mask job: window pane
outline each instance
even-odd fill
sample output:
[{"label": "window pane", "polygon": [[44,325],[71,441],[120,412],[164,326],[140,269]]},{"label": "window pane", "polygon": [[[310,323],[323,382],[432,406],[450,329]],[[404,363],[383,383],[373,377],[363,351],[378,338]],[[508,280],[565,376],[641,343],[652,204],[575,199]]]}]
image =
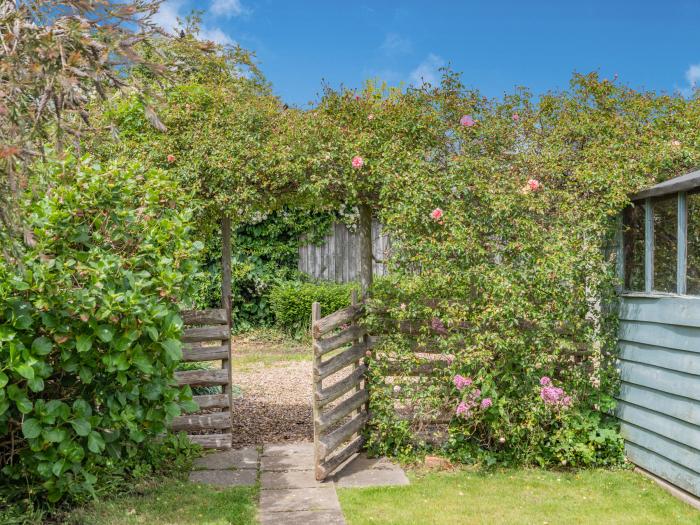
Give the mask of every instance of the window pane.
[{"label": "window pane", "polygon": [[687,293],[693,295],[700,295],[700,193],[692,193],[687,195]]},{"label": "window pane", "polygon": [[625,274],[624,286],[626,290],[635,291],[644,291],[644,225],[645,213],[643,204],[639,204],[630,206],[626,209],[624,215],[624,230],[623,234],[624,256],[624,276]]},{"label": "window pane", "polygon": [[678,290],[676,285],[677,267],[677,194],[653,202],[654,231],[654,291],[674,293]]}]

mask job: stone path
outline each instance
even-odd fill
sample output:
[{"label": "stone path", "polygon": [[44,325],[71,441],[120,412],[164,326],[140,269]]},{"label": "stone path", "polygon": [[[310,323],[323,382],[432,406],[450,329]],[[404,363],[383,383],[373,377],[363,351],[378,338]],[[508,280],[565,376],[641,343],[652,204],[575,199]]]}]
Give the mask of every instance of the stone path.
[{"label": "stone path", "polygon": [[336,492],[336,487],[361,487],[391,485],[407,485],[409,481],[402,469],[384,458],[370,459],[363,454],[358,455],[344,464],[331,479],[323,482],[316,481],[314,476],[313,443],[291,443],[293,444],[263,445],[261,455],[255,447],[213,453],[197,460],[194,471],[190,475],[190,481],[225,486],[255,485],[259,471],[261,488],[259,520],[262,525],[276,524],[289,525],[338,525],[346,523],[342,514]]}]

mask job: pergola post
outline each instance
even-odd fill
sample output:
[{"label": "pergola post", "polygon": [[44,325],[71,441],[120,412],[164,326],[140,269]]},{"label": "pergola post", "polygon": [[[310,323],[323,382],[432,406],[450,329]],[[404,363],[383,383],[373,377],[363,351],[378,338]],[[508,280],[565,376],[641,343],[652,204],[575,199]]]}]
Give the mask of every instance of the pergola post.
[{"label": "pergola post", "polygon": [[361,205],[359,208],[359,226],[358,230],[359,236],[360,277],[360,281],[362,298],[366,299],[372,285],[373,275],[372,231],[372,211],[370,205]]}]

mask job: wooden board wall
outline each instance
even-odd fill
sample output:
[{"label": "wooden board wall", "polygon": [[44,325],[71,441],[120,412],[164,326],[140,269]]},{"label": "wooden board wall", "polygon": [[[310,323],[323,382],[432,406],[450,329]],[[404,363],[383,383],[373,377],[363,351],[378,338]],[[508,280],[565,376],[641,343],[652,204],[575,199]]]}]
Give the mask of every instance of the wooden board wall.
[{"label": "wooden board wall", "polygon": [[621,298],[619,343],[621,384],[617,414],[621,421],[621,431],[626,443],[626,453],[632,462],[696,496],[700,496],[700,298],[676,296],[654,296],[628,295]]},{"label": "wooden board wall", "polygon": [[[300,247],[298,269],[302,272],[316,279],[326,280],[344,283],[358,280],[360,270],[359,251],[359,236],[357,231],[350,231],[343,223],[336,223],[320,245],[305,244]],[[375,220],[372,229],[373,253],[376,259],[383,260],[387,255],[390,248],[389,237],[381,234],[381,225]],[[380,262],[375,261],[373,265],[373,275],[386,275],[386,265]]]}]

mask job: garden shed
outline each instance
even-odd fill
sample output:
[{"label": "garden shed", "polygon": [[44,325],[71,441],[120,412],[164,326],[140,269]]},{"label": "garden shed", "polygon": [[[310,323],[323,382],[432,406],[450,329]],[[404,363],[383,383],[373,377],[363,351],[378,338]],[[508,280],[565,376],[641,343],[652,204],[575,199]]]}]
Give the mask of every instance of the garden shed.
[{"label": "garden shed", "polygon": [[632,197],[632,205],[624,211],[619,256],[619,272],[623,282],[620,301],[620,326],[619,333],[621,385],[617,412],[628,458],[638,466],[695,496],[700,496],[700,170],[664,182],[640,192]]}]

